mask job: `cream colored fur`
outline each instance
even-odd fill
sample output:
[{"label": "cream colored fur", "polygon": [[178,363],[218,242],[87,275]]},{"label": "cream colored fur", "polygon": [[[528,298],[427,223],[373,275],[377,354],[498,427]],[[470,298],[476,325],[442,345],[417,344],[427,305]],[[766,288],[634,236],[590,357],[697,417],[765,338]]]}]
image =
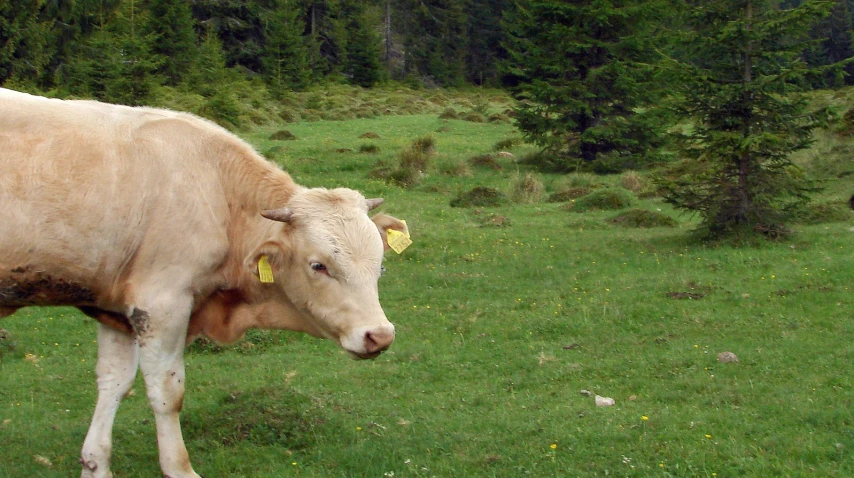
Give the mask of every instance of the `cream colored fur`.
[{"label": "cream colored fur", "polygon": [[[173,478],[197,477],[190,464],[178,422],[184,391],[183,345],[201,334],[222,342],[234,341],[252,326],[296,330],[334,340],[356,357],[374,357],[390,345],[395,334],[379,303],[377,287],[387,228],[405,230],[405,224],[390,216],[367,217],[369,203],[360,193],[345,189],[308,189],[295,184],[290,176],[259,156],[252,148],[217,125],[188,114],[149,108],[132,108],[87,101],[60,101],[0,89],[0,248],[0,316],[30,305],[73,305],[99,321],[98,401],[82,452],[82,477],[110,477],[111,427],[120,400],[141,368],[155,416],[162,472]],[[257,276],[258,259],[266,254],[274,272],[275,283],[262,285]],[[282,222],[265,219],[260,213],[271,209],[283,211]]]}]

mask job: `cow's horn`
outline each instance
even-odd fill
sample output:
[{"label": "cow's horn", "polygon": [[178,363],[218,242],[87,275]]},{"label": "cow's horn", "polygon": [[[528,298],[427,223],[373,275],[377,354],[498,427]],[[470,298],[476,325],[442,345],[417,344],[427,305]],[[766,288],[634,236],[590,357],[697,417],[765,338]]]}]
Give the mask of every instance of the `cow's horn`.
[{"label": "cow's horn", "polygon": [[262,211],[261,214],[264,217],[271,220],[282,222],[288,222],[292,219],[293,211],[289,208],[285,207],[285,208],[266,210]]},{"label": "cow's horn", "polygon": [[366,200],[368,205],[368,210],[371,210],[381,205],[384,201],[382,198],[372,198]]}]

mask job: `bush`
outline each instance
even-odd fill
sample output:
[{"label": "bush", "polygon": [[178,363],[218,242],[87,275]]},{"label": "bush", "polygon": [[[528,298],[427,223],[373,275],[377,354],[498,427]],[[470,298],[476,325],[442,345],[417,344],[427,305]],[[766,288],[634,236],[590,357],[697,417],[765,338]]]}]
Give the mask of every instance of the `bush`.
[{"label": "bush", "polygon": [[482,187],[475,187],[467,192],[462,193],[450,201],[450,207],[495,207],[504,205],[508,203],[507,197],[502,193],[494,188]]},{"label": "bush", "polygon": [[605,188],[596,190],[589,194],[581,197],[574,202],[567,205],[566,209],[575,212],[584,212],[596,210],[616,210],[626,208],[634,205],[636,201],[636,197],[628,191],[622,188]]},{"label": "bush", "polygon": [[617,226],[639,228],[664,227],[674,227],[678,224],[673,218],[661,213],[636,208],[620,213],[606,221]]},{"label": "bush", "polygon": [[514,202],[526,204],[535,203],[540,201],[544,193],[544,186],[541,180],[531,173],[528,173],[523,176],[515,176],[511,182],[511,196]]}]

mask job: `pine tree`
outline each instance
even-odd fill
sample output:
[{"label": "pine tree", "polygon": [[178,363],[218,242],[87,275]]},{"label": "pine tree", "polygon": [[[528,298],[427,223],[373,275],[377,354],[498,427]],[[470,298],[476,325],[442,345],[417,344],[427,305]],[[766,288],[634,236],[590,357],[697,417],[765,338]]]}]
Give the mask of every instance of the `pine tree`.
[{"label": "pine tree", "polygon": [[168,84],[175,85],[179,83],[183,77],[192,67],[193,61],[198,52],[194,27],[194,21],[189,3],[184,0],[148,0],[145,6],[148,11],[148,21],[144,29],[144,33],[152,35],[152,44],[153,52],[165,59],[159,69],[159,73],[163,74]]},{"label": "pine tree", "polygon": [[304,43],[302,34],[305,28],[301,9],[293,1],[277,0],[273,5],[271,10],[267,11],[262,17],[264,37],[264,45],[262,61],[263,70],[268,82],[276,91],[280,92],[286,89],[304,89],[308,84],[310,76],[308,64],[307,49]]},{"label": "pine tree", "polygon": [[661,8],[660,2],[639,0],[588,1],[533,0],[519,1],[505,16],[506,47],[509,58],[504,67],[508,82],[515,85],[512,91],[521,104],[517,109],[516,123],[527,139],[541,146],[548,154],[542,155],[552,168],[567,169],[598,161],[603,173],[634,166],[644,161],[644,155],[657,147],[663,125],[661,119],[652,115],[651,110],[641,114],[640,109],[655,99],[656,87],[650,62],[654,58],[651,32]]},{"label": "pine tree", "polygon": [[373,29],[365,10],[364,6],[360,6],[350,16],[351,20],[348,25],[347,60],[346,72],[351,83],[363,87],[371,87],[381,80],[383,72],[382,68],[380,39]]},{"label": "pine tree", "polygon": [[20,81],[35,81],[43,74],[43,69],[50,59],[48,49],[49,37],[49,24],[39,18],[43,1],[21,0],[0,1],[0,84],[13,76]]},{"label": "pine tree", "polygon": [[683,138],[683,154],[692,160],[689,172],[680,177],[660,180],[665,192],[665,200],[681,209],[698,213],[702,218],[700,231],[709,239],[759,231],[775,237],[786,233],[784,223],[814,188],[790,159],[791,153],[808,147],[812,140],[811,132],[827,118],[825,111],[807,112],[807,101],[795,93],[803,88],[803,79],[810,71],[801,57],[809,28],[829,12],[833,2],[809,1],[793,9],[777,9],[767,0],[705,0],[684,4],[688,12],[687,23],[692,29],[681,39],[688,59],[673,64],[681,81],[677,93],[683,98],[678,110],[694,126]]}]

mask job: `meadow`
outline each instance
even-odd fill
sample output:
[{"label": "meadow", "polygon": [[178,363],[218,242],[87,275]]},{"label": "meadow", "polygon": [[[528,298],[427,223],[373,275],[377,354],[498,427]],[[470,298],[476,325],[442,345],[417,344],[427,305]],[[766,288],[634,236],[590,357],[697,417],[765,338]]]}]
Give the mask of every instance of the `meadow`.
[{"label": "meadow", "polygon": [[[379,293],[387,314],[398,330],[392,349],[373,361],[352,361],[332,343],[289,332],[251,332],[244,341],[225,349],[201,341],[187,351],[187,393],[181,420],[194,468],[206,477],[403,477],[698,476],[703,477],[854,476],[854,213],[795,225],[792,239],[746,246],[700,244],[690,236],[697,219],[679,214],[654,195],[634,190],[632,206],[673,219],[671,227],[626,227],[608,222],[621,211],[568,209],[572,201],[548,202],[549,195],[574,187],[620,188],[630,175],[535,174],[518,160],[535,148],[511,140],[510,155],[498,155],[495,144],[519,136],[508,122],[478,122],[439,118],[446,104],[430,112],[261,126],[239,133],[307,186],[351,187],[386,200],[381,210],[408,221],[414,244],[400,255],[388,254]],[[94,404],[95,323],[71,309],[30,308],[0,322],[0,477],[65,477],[79,474],[78,456]],[[159,475],[154,425],[141,379],[119,411],[114,430],[113,472],[117,478]],[[815,146],[798,158],[807,172],[827,181],[818,202],[843,205],[854,191],[853,141],[824,131]],[[376,176],[377,168],[390,167],[414,139],[432,137],[434,153],[415,186],[401,187]],[[451,200],[476,187],[491,187],[510,198],[500,206],[450,207]],[[516,187],[527,177],[539,184],[520,196]],[[596,407],[594,395],[613,398],[614,406]],[[737,362],[718,361],[724,351],[737,355]]]}]

